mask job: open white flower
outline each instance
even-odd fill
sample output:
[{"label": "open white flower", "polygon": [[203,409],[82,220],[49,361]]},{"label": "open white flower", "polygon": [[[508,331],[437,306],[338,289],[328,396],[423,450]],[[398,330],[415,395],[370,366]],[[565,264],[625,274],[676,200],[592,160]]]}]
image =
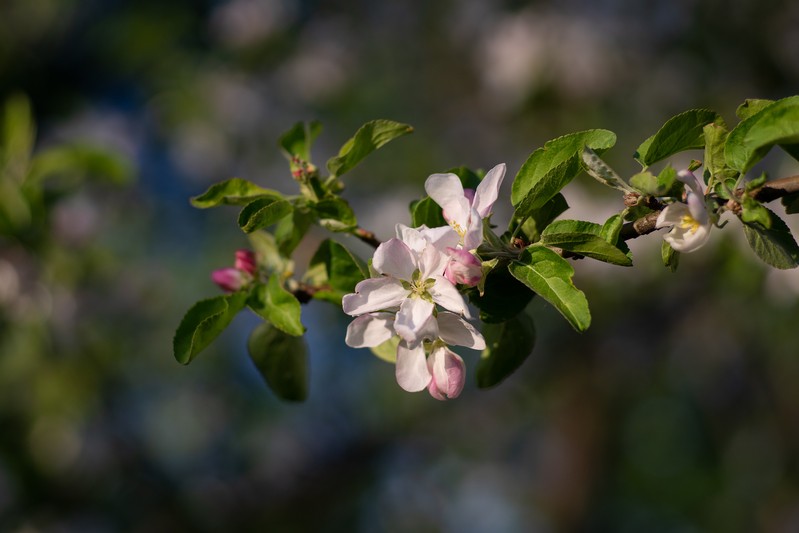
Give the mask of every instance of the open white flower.
[{"label": "open white flower", "polygon": [[[342,306],[345,313],[354,316],[381,311],[396,311],[393,328],[403,340],[413,345],[418,343],[422,329],[433,313],[436,303],[445,309],[468,317],[469,313],[465,301],[454,285],[442,275],[449,258],[426,239],[411,242],[411,246],[399,239],[393,238],[378,247],[373,258],[372,266],[382,276],[364,280],[356,285],[355,292],[344,296]],[[415,237],[419,236],[409,231]]]},{"label": "open white flower", "polygon": [[676,202],[669,205],[661,211],[656,222],[656,228],[672,226],[671,231],[664,236],[664,240],[675,250],[679,252],[691,252],[698,249],[707,242],[712,224],[704,199],[704,193],[698,179],[689,171],[685,170],[678,173],[678,178],[688,185],[689,189],[686,193],[686,203]]},{"label": "open white flower", "polygon": [[444,218],[458,234],[463,248],[468,251],[477,248],[482,241],[482,219],[490,216],[492,208],[498,197],[499,189],[505,174],[506,168],[505,164],[501,163],[490,170],[474,191],[464,190],[460,178],[452,173],[430,175],[425,183],[425,189],[427,193],[442,209]]}]

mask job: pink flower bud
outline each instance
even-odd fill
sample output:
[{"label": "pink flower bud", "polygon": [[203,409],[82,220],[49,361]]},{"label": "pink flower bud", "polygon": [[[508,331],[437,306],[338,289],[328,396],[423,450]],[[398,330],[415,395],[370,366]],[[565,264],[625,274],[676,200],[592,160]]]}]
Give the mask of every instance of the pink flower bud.
[{"label": "pink flower bud", "polygon": [[482,277],[482,266],[480,261],[472,254],[465,250],[447,247],[446,251],[450,258],[444,273],[445,278],[454,284],[462,284],[468,286],[476,286]]},{"label": "pink flower bud", "polygon": [[235,268],[252,276],[255,276],[257,271],[257,263],[255,253],[250,250],[244,249],[240,249],[235,252],[235,261],[234,266]]},{"label": "pink flower bud", "polygon": [[460,395],[465,383],[465,366],[462,358],[443,345],[441,345],[433,349],[428,361],[428,365],[432,378],[428,387],[428,391],[432,397],[441,400],[453,399]]},{"label": "pink flower bud", "polygon": [[213,271],[211,275],[212,280],[222,289],[228,292],[234,292],[241,289],[246,284],[249,282],[249,276],[245,273],[238,269],[229,267]]}]

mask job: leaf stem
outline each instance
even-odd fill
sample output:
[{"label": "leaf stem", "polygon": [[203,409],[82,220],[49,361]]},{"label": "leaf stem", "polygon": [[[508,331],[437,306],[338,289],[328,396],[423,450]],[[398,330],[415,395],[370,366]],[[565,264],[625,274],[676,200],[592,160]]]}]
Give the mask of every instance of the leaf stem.
[{"label": "leaf stem", "polygon": [[360,227],[357,227],[350,232],[356,237],[362,241],[376,249],[382,242],[378,239],[377,239],[374,233],[370,231],[364,229]]}]

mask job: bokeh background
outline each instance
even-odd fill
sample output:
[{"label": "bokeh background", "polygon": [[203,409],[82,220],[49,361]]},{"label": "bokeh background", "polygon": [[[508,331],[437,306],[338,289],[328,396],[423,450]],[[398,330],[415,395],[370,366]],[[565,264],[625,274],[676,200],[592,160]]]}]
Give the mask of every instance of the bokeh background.
[{"label": "bokeh background", "polygon": [[[275,142],[297,120],[320,119],[326,127],[313,152],[322,163],[366,120],[387,118],[412,124],[417,131],[374,154],[347,178],[347,196],[363,225],[387,239],[395,222],[408,222],[407,203],[421,195],[425,176],[462,164],[485,169],[505,161],[511,178],[532,150],[564,133],[595,127],[614,130],[620,141],[605,159],[625,176],[637,171],[633,149],[673,114],[694,107],[713,107],[735,124],[734,108],[748,97],[777,98],[799,93],[799,4],[786,0],[678,0],[456,1],[172,0],[4,0],[0,5],[0,97],[29,96],[37,123],[36,151],[67,143],[85,143],[117,154],[127,180],[80,179],[49,193],[50,209],[35,216],[35,230],[0,235],[0,530],[17,532],[196,531],[438,531],[453,532],[664,531],[799,531],[799,304],[799,272],[769,272],[746,247],[737,220],[715,233],[710,246],[684,257],[676,275],[660,266],[658,236],[631,243],[637,264],[632,270],[575,262],[577,284],[587,293],[594,317],[591,330],[579,336],[548,306],[535,299],[527,309],[537,323],[538,345],[521,370],[495,389],[481,391],[470,381],[460,399],[445,403],[399,390],[391,366],[342,342],[347,321],[340,311],[319,301],[303,308],[311,354],[311,393],[306,404],[282,404],[265,386],[246,354],[246,337],[258,320],[245,314],[193,364],[183,368],[171,357],[171,337],[184,312],[196,300],[217,294],[208,272],[231,264],[234,250],[247,244],[231,210],[193,211],[187,201],[216,181],[236,175],[290,193],[293,184]],[[568,187],[569,217],[598,221],[622,208],[621,199],[582,177]],[[773,154],[763,165],[776,177],[799,173],[799,163]],[[299,268],[325,234],[320,231],[296,254]],[[345,238],[343,242],[365,256],[370,251]],[[506,224],[507,204],[494,218]],[[471,371],[479,355],[465,353]]]}]

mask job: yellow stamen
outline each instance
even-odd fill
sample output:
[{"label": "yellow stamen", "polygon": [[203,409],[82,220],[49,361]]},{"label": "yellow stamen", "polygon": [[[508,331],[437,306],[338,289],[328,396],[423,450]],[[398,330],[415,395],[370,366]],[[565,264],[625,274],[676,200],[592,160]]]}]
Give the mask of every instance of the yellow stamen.
[{"label": "yellow stamen", "polygon": [[695,219],[689,215],[683,215],[680,222],[679,226],[684,229],[687,229],[692,234],[697,232],[701,225],[700,222]]}]

